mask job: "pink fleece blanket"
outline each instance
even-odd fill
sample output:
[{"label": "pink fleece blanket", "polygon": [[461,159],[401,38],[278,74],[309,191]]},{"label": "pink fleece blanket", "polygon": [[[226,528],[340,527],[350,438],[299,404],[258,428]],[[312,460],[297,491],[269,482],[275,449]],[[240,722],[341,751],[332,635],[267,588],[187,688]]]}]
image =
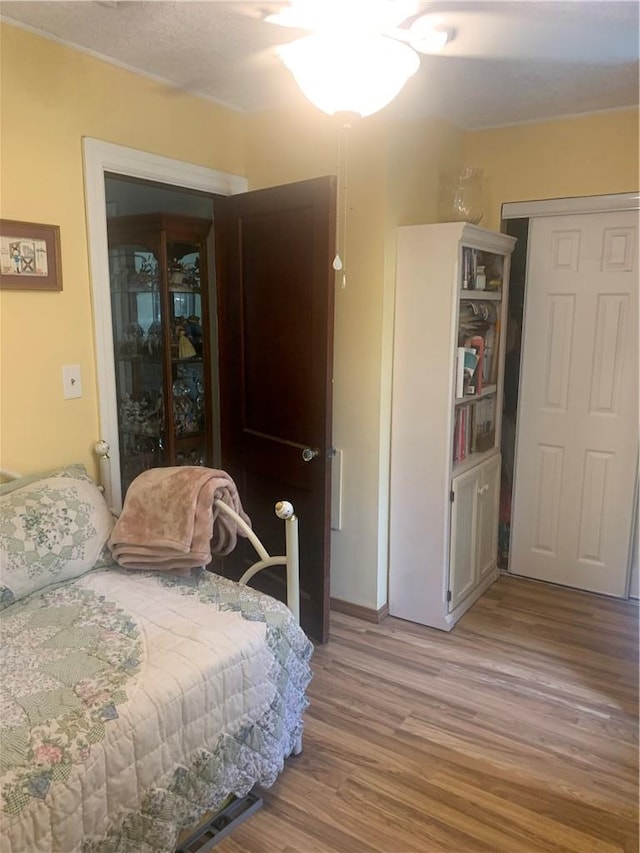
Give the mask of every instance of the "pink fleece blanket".
[{"label": "pink fleece blanket", "polygon": [[113,558],[123,567],[133,569],[177,570],[187,572],[192,568],[206,565],[211,562],[213,553],[225,556],[235,547],[238,533],[245,535],[233,520],[213,505],[214,499],[219,499],[231,507],[250,525],[250,520],[243,510],[236,486],[231,477],[224,471],[196,466],[182,466],[150,469],[139,475],[129,486],[121,515],[114,526],[109,542]]}]

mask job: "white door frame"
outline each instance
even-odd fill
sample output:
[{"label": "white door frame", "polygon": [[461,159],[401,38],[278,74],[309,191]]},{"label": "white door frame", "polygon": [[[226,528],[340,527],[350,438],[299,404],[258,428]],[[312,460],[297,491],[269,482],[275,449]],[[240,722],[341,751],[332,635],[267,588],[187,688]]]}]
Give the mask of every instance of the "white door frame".
[{"label": "white door frame", "polygon": [[520,202],[502,203],[501,216],[503,220],[517,218],[531,218],[539,216],[565,215],[569,214],[592,213],[640,209],[640,193],[636,192],[625,193],[526,201]]},{"label": "white door frame", "polygon": [[[526,219],[559,215],[593,213],[630,210],[640,210],[640,193],[636,192],[625,193],[514,202],[502,204],[501,213],[502,220],[521,218]],[[633,546],[638,533],[639,522],[638,517],[638,473],[636,473],[636,507],[634,513],[631,539],[629,546],[627,589],[627,599],[630,595],[632,584],[632,571],[638,572],[637,553]],[[516,437],[515,457],[517,455],[517,435]]]},{"label": "white door frame", "polygon": [[83,148],[85,194],[95,347],[96,369],[101,437],[110,446],[109,459],[101,459],[101,475],[107,501],[113,509],[120,510],[122,505],[119,471],[120,467],[116,390],[110,295],[105,188],[105,172],[221,195],[230,195],[247,191],[247,178],[88,137],[83,137]]}]

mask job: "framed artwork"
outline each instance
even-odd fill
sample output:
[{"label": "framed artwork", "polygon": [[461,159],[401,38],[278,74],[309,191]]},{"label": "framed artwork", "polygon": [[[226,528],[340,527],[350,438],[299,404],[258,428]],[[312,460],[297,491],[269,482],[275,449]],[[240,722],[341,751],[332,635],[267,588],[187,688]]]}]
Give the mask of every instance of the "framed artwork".
[{"label": "framed artwork", "polygon": [[15,290],[43,290],[62,291],[60,236],[59,226],[0,219],[0,288]]}]

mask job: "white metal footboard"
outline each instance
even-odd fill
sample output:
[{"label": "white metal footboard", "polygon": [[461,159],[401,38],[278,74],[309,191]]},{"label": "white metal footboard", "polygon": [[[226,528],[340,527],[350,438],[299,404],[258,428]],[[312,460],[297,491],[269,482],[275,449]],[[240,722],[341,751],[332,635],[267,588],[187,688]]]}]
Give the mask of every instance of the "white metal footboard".
[{"label": "white metal footboard", "polygon": [[296,622],[300,624],[299,563],[298,520],[291,503],[287,501],[280,501],[275,504],[275,512],[278,517],[285,521],[285,555],[279,556],[270,556],[253,530],[235,511],[221,500],[216,499],[213,504],[221,511],[232,518],[238,526],[244,532],[256,551],[260,559],[247,569],[239,580],[239,584],[245,584],[261,570],[270,566],[281,565],[286,566],[286,577],[287,605],[294,615]]},{"label": "white metal footboard", "polygon": [[[287,501],[280,501],[275,504],[275,514],[285,522],[285,554],[277,556],[269,555],[259,538],[249,525],[230,507],[219,499],[215,499],[214,504],[219,510],[232,518],[249,540],[260,558],[245,571],[239,581],[240,584],[245,584],[261,570],[271,566],[282,565],[286,566],[286,579],[287,605],[292,612],[297,623],[300,624],[299,548],[298,533],[298,520],[291,503]],[[8,469],[0,468],[0,478],[11,480],[21,478],[21,474]],[[99,442],[94,448],[100,457],[108,455],[108,445],[104,442]]]},{"label": "white metal footboard", "polygon": [[[245,584],[261,570],[270,566],[285,565],[286,569],[286,579],[287,605],[292,612],[297,624],[300,624],[299,562],[298,520],[291,503],[287,501],[280,501],[275,504],[275,512],[278,517],[285,521],[285,556],[270,556],[253,530],[233,509],[219,499],[215,499],[214,504],[217,508],[233,519],[244,532],[260,558],[245,571],[239,580],[239,584]],[[293,755],[299,755],[302,751],[302,734],[300,734],[293,748]]]}]

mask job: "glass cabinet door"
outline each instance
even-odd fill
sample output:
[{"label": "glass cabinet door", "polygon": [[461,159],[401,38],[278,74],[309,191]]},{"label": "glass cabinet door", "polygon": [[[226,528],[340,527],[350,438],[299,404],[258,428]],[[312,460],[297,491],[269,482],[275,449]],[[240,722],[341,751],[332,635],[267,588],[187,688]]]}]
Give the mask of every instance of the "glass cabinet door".
[{"label": "glass cabinet door", "polygon": [[164,346],[162,327],[161,281],[158,258],[158,249],[140,245],[120,245],[109,250],[109,259],[112,317],[122,490],[124,494],[132,480],[145,469],[166,465],[166,439],[163,370]]},{"label": "glass cabinet door", "polygon": [[185,465],[214,466],[216,424],[211,403],[215,379],[211,361],[212,346],[209,341],[209,312],[207,281],[207,239],[212,223],[207,220],[156,213],[116,217],[109,224],[109,255],[112,325],[117,399],[121,489],[123,496],[136,476],[149,468]]},{"label": "glass cabinet door", "polygon": [[201,256],[199,243],[167,239],[166,248],[167,257],[171,364],[171,379],[170,386],[175,465],[211,465],[208,451],[207,430],[211,429],[207,421],[209,390],[208,373],[205,368],[207,361],[207,342],[203,334],[203,295],[201,287]]}]

